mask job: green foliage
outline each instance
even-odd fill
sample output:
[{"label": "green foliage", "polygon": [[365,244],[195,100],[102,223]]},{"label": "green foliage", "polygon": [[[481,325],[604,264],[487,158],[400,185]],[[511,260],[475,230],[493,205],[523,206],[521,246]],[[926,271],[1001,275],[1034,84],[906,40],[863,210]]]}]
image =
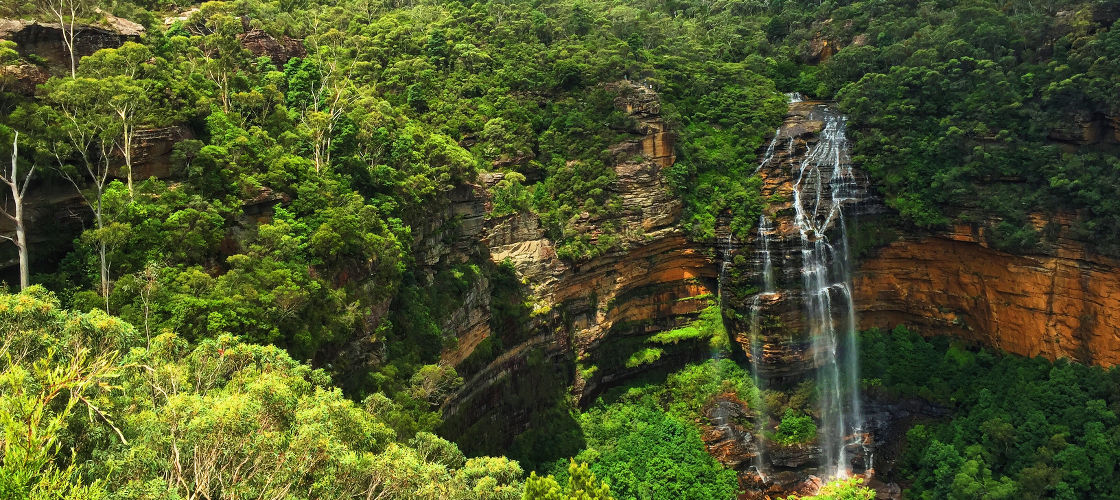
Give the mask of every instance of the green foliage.
[{"label": "green foliage", "polygon": [[[1113,113],[1119,106],[1116,78],[1103,76],[1115,69],[1120,39],[1100,4],[1070,0],[1043,7],[1018,3],[1000,5],[990,2],[921,2],[912,5],[857,2],[832,9],[827,35],[845,40],[857,35],[870,43],[844,48],[821,66],[818,94],[835,96],[852,121],[853,160],[870,173],[892,206],[913,226],[936,229],[958,219],[983,222],[996,218],[988,235],[992,246],[1011,251],[1030,251],[1040,242],[1039,230],[1028,221],[1033,213],[1078,212],[1077,226],[1105,235],[1085,239],[1105,253],[1117,252],[1114,227],[1117,217],[1114,188],[1114,145],[1075,124],[1081,117]],[[1053,14],[1062,10],[1072,13],[1066,18]]]},{"label": "green foliage", "polygon": [[900,326],[891,333],[875,330],[864,333],[861,343],[864,383],[898,396],[925,398],[952,409],[953,418],[919,425],[909,430],[902,465],[904,474],[914,481],[910,493],[917,498],[1016,498],[1021,496],[1067,498],[1107,498],[1118,494],[1114,484],[1089,479],[1114,475],[1120,459],[1112,443],[1120,425],[1117,415],[1119,371],[1074,364],[1064,360],[1052,363],[1036,357],[1032,359],[971,349],[942,337],[926,340]]},{"label": "green foliage", "polygon": [[752,175],[756,166],[756,151],[773,131],[786,109],[785,99],[775,91],[773,82],[753,72],[742,64],[711,64],[696,70],[703,74],[699,99],[683,127],[680,159],[667,174],[670,183],[684,196],[686,225],[697,237],[713,239],[717,215],[730,213],[732,231],[744,237],[753,226],[765,204],[759,194],[760,180]]},{"label": "green foliage", "polygon": [[[0,340],[5,348],[0,364],[0,428],[4,436],[0,458],[0,490],[6,498],[100,498],[110,491],[114,498],[149,498],[153,495],[183,496],[220,490],[223,495],[304,498],[337,498],[368,494],[388,498],[514,499],[520,496],[522,471],[517,462],[489,457],[465,459],[454,444],[427,433],[418,433],[406,441],[391,428],[381,394],[360,405],[342,396],[325,372],[294,361],[280,348],[241,343],[229,336],[204,341],[193,347],[171,332],[145,340],[132,326],[100,311],[82,314],[60,310],[57,301],[38,286],[18,295],[0,295]],[[418,377],[439,380],[422,370]]]},{"label": "green foliage", "polygon": [[817,433],[817,428],[811,416],[810,415],[800,414],[791,408],[787,408],[782,415],[780,422],[774,435],[774,439],[781,444],[788,445],[804,443],[810,442],[816,439]]},{"label": "green foliage", "polygon": [[532,195],[523,183],[526,179],[524,175],[516,172],[507,173],[492,189],[493,207],[489,216],[498,217],[527,211],[531,209]]},{"label": "green foliage", "polygon": [[0,295],[0,346],[4,347],[0,360],[0,496],[13,499],[61,498],[78,500],[100,498],[104,493],[104,479],[89,477],[67,454],[76,453],[75,446],[86,444],[87,436],[69,434],[70,428],[103,424],[114,429],[112,420],[100,408],[106,404],[115,379],[121,374],[115,343],[135,338],[135,331],[128,325],[99,311],[83,314],[67,314],[57,309],[57,300],[39,286],[32,286],[21,295]]},{"label": "green foliage", "polygon": [[632,354],[625,364],[626,368],[634,368],[643,365],[652,363],[660,359],[664,352],[663,349],[650,347],[648,348],[644,348]]},{"label": "green foliage", "polygon": [[[733,498],[738,488],[735,472],[725,469],[707,453],[696,425],[702,418],[702,409],[718,394],[735,393],[745,400],[754,400],[755,392],[749,381],[750,375],[730,360],[724,359],[690,365],[661,379],[633,383],[628,387],[611,390],[580,416],[580,425],[586,441],[586,448],[575,456],[576,461],[587,462],[591,472],[610,486],[611,495],[618,499],[671,498]],[[564,478],[563,460],[553,466],[553,473]]]},{"label": "green foliage", "polygon": [[860,478],[853,478],[849,479],[837,480],[823,485],[818,493],[814,495],[805,497],[794,495],[786,498],[786,500],[874,500],[876,497],[876,493],[873,489],[863,486],[864,479]]},{"label": "green foliage", "polygon": [[[724,326],[721,305],[713,303],[701,311],[697,320],[683,327],[658,333],[650,337],[649,341],[656,344],[677,344],[678,342],[701,339],[707,339],[713,350],[725,350],[729,348],[730,339]],[[701,300],[706,297],[688,298],[688,300]]]},{"label": "green foliage", "polygon": [[[450,201],[485,170],[504,175],[492,188],[492,218],[534,211],[564,259],[583,260],[611,252],[641,233],[625,224],[617,183],[615,146],[649,132],[619,107],[621,97],[607,85],[624,80],[655,89],[679,160],[660,174],[683,203],[682,222],[695,238],[712,238],[719,219],[745,237],[765,205],[754,170],[759,150],[786,110],[782,90],[835,98],[850,117],[855,159],[908,225],[935,229],[956,221],[984,223],[991,247],[1030,252],[1060,232],[1057,222],[1038,228],[1036,212],[1076,214],[1068,233],[1107,254],[1120,254],[1119,167],[1107,123],[1120,112],[1120,35],[1106,1],[731,2],[586,0],[497,3],[282,0],[204,3],[167,27],[157,20],[188,10],[182,0],[121,0],[104,8],[147,25],[144,39],[83,57],[75,77],[54,76],[33,95],[14,95],[10,80],[0,80],[0,122],[27,137],[26,159],[58,167],[42,181],[46,188],[74,179],[98,217],[55,258],[35,262],[40,275],[72,309],[105,308],[137,326],[112,330],[79,357],[81,343],[47,341],[36,366],[11,357],[3,379],[7,429],[39,411],[43,440],[5,440],[2,496],[96,496],[103,485],[119,489],[121,496],[240,496],[273,491],[262,474],[293,485],[285,494],[330,497],[364,493],[336,488],[376,479],[389,497],[516,497],[519,467],[501,459],[466,459],[425,433],[441,425],[435,407],[461,380],[460,372],[438,364],[442,351],[456,343],[444,326],[463,301],[490,280],[491,334],[459,368],[468,376],[527,338],[531,306],[509,266],[489,269],[480,258],[446,254],[459,222]],[[865,357],[882,388],[986,412],[914,431],[909,464],[918,493],[932,497],[994,497],[1031,493],[1063,497],[1106,497],[1115,466],[1106,450],[1114,443],[1114,395],[1101,387],[1111,376],[1059,363],[1042,370],[954,346],[943,359],[916,342]],[[587,463],[622,497],[729,497],[734,479],[704,456],[693,426],[714,391],[733,390],[755,403],[761,399],[735,364],[723,361],[687,368],[651,386],[633,387],[581,416],[562,400],[575,368],[532,353],[532,376],[505,382],[519,410],[533,414],[533,430],[515,439],[494,422],[453,423],[466,451],[513,452],[537,464],[586,449]],[[727,349],[717,305],[690,326],[622,342],[581,373],[642,366],[711,338],[713,351]],[[174,138],[169,178],[125,181],[129,130]],[[812,386],[765,398],[772,409],[789,409],[777,432],[792,443],[812,439],[803,414]],[[305,57],[255,57],[242,43],[246,27],[300,41]],[[39,290],[30,294],[56,312],[26,329],[40,336],[61,324],[118,324],[104,313],[64,313]],[[255,475],[226,491],[197,481],[218,481],[236,463],[254,464]],[[111,364],[111,386],[77,387],[65,366],[82,373]],[[1016,403],[965,370],[991,370],[1026,396]],[[176,478],[170,451],[189,451],[188,466],[214,470],[210,479]],[[46,62],[0,41],[0,65]],[[894,237],[891,227],[856,235],[855,254]],[[73,388],[38,406],[26,401],[44,383]],[[841,49],[818,66],[805,48],[823,39]],[[35,17],[30,4],[0,6],[4,17]],[[326,372],[343,382],[358,406],[329,385]],[[311,463],[301,477],[292,470],[301,457]],[[897,367],[878,366],[885,359],[904,359]]]},{"label": "green foliage", "polygon": [[534,471],[525,482],[525,490],[522,500],[613,500],[608,486],[597,480],[594,473],[589,470],[588,466],[584,463],[577,465],[573,459],[569,465],[567,471],[567,485],[562,488],[553,476],[538,477]]},{"label": "green foliage", "polygon": [[589,449],[576,456],[577,460],[588,460],[593,471],[610,485],[612,494],[618,499],[665,499],[678,498],[695,499],[732,498],[737,490],[737,480],[734,471],[725,469],[708,454],[696,427],[647,404],[622,404],[593,408],[583,416],[583,423],[588,439]]}]

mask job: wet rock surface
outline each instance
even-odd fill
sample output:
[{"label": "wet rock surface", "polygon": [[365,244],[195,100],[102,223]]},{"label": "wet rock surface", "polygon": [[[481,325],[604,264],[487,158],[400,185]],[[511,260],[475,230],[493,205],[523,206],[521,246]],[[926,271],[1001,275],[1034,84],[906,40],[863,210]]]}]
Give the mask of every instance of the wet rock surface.
[{"label": "wet rock surface", "polygon": [[[786,446],[758,439],[751,423],[757,416],[746,403],[731,394],[722,394],[704,409],[705,421],[702,426],[702,436],[710,454],[726,466],[738,472],[740,484],[744,491],[740,499],[774,499],[793,494],[814,495],[824,482],[816,466],[821,460],[821,450],[814,442]],[[906,432],[916,423],[948,417],[950,410],[919,399],[897,399],[884,394],[871,393],[863,401],[866,437],[870,447],[865,450],[853,449],[853,461],[858,467],[852,472],[867,479],[867,484],[876,490],[879,499],[901,498],[901,488],[895,469],[895,462],[899,459]],[[758,451],[764,452],[766,459],[766,473],[760,474],[758,470]]]}]

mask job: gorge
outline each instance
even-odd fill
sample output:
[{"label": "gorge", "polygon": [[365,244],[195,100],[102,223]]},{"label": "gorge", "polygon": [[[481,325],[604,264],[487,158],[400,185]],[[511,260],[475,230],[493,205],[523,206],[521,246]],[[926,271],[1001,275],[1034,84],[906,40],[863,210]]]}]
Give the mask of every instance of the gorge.
[{"label": "gorge", "polygon": [[1120,6],[1101,0],[730,1],[560,0],[236,0],[0,1],[0,182],[0,342],[0,497],[18,499],[378,498],[384,500],[663,500],[1120,498],[1120,383]]}]

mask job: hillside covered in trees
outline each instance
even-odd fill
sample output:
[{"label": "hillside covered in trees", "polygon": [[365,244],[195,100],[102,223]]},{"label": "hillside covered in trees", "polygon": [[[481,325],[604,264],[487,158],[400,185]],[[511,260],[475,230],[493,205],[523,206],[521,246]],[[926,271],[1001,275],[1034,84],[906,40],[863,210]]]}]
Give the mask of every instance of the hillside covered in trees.
[{"label": "hillside covered in trees", "polygon": [[[629,351],[573,361],[560,370],[591,381],[597,368],[636,369],[576,398],[565,380],[549,379],[526,391],[525,426],[495,431],[517,440],[504,450],[477,427],[444,422],[449,402],[517,346],[579,322],[532,297],[514,262],[483,259],[451,234],[468,221],[457,209],[464,198],[483,200],[488,224],[534,216],[556,259],[577,270],[653,237],[623,222],[637,217],[620,190],[618,165],[655,161],[626,143],[668,136],[660,178],[675,201],[681,238],[706,248],[711,261],[759,232],[760,216],[782,196],[764,196],[759,161],[788,111],[789,94],[829,101],[846,116],[852,157],[890,213],[853,240],[853,256],[862,257],[895,234],[929,235],[963,223],[983,228],[983,246],[1014,255],[1041,251],[1068,237],[1105,259],[1120,259],[1120,14],[1113,0],[906,1],[620,0],[450,1],[324,0],[0,0],[0,141],[4,278],[9,290],[0,300],[0,498],[732,498],[745,487],[706,447],[712,401],[732,397],[774,414],[778,427],[766,438],[793,448],[816,440],[813,387],[782,394],[759,387],[743,360],[731,354],[724,322],[745,319],[721,306],[723,295],[759,293],[762,287],[726,287],[723,267],[701,313]],[[861,388],[884,400],[923,400],[948,413],[905,431],[893,478],[915,498],[1112,498],[1120,438],[1118,371],[1022,358],[961,341],[922,339],[903,329],[863,335]],[[453,327],[484,282],[491,335],[460,360],[448,355],[464,344]],[[822,498],[872,498],[857,480],[822,489]],[[622,104],[652,101],[657,106],[636,111]],[[532,367],[552,362],[528,353]]]}]

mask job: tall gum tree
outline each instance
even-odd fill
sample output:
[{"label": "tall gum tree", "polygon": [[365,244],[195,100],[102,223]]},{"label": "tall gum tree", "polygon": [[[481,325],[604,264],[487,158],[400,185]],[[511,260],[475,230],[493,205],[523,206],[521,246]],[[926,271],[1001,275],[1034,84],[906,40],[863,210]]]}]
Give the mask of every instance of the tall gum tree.
[{"label": "tall gum tree", "polygon": [[[110,180],[111,160],[117,137],[121,134],[118,120],[108,105],[116,97],[111,94],[112,87],[95,78],[78,77],[65,79],[53,79],[45,85],[47,106],[39,109],[47,115],[44,121],[52,125],[52,151],[57,163],[59,173],[75,187],[93,212],[96,228],[93,240],[98,250],[101,292],[107,311],[110,286],[109,267],[109,245],[104,236],[110,224],[106,219],[103,201]],[[81,189],[87,180],[89,191]],[[76,158],[78,165],[71,165]]]}]

